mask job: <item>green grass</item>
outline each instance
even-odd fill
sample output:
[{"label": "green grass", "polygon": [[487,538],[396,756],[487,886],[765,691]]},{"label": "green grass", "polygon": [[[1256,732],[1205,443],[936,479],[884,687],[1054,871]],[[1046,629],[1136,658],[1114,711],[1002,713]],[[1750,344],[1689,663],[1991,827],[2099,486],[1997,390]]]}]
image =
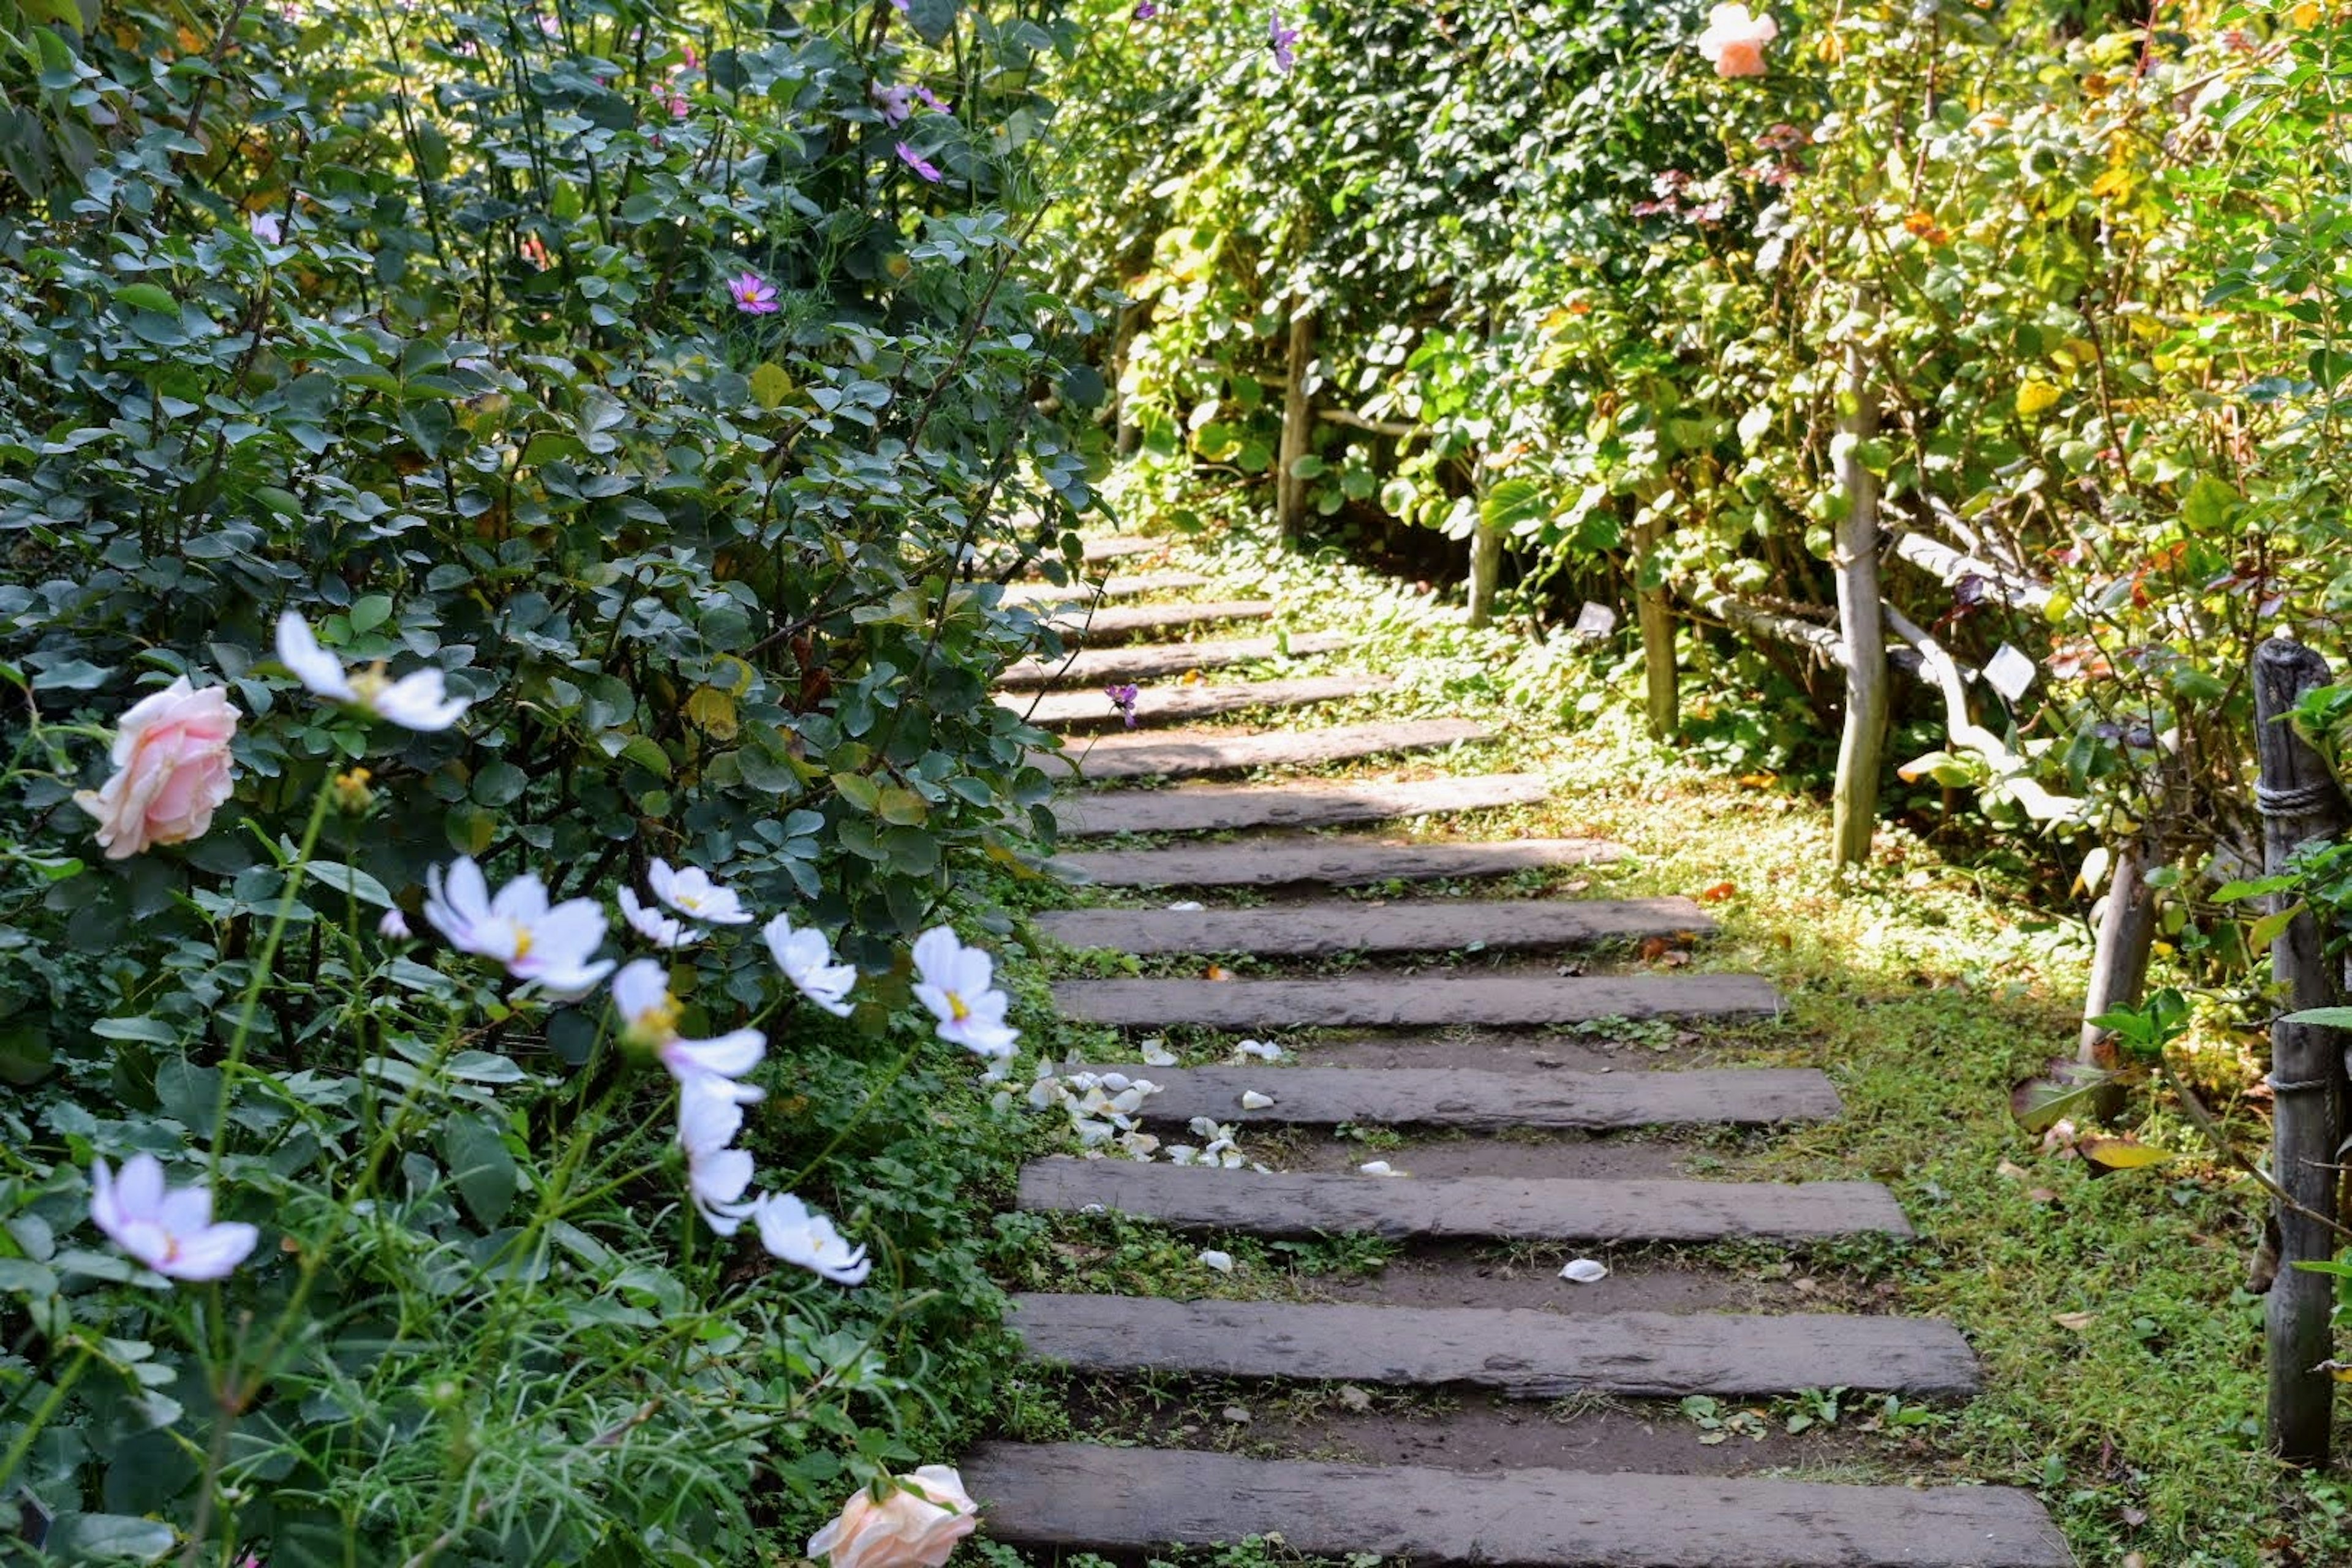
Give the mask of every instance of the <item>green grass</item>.
[{"label": "green grass", "polygon": [[[1341,773],[1540,771],[1558,784],[1550,803],[1418,825],[1433,837],[1602,833],[1636,852],[1622,865],[1531,874],[1474,888],[1477,896],[1726,894],[1706,905],[1723,927],[1684,970],[1756,970],[1790,999],[1782,1019],[1730,1032],[1719,1044],[1737,1059],[1821,1066],[1838,1085],[1847,1109],[1839,1121],[1736,1145],[1741,1169],[1784,1179],[1872,1177],[1891,1186],[1919,1232],[1912,1245],[1869,1241],[1818,1248],[1681,1248],[1676,1256],[1751,1268],[1794,1258],[1826,1295],[1957,1321],[1982,1355],[1987,1392],[1965,1409],[1906,1428],[1933,1447],[1929,1474],[2036,1489],[2087,1566],[2137,1552],[2170,1568],[2352,1562],[2352,1487],[2282,1469],[2262,1453],[2261,1300],[2243,1289],[2248,1258],[2261,1229],[2260,1194],[2159,1107],[2140,1134],[2181,1152],[2168,1165],[2094,1180],[2081,1162],[2046,1155],[2006,1114],[2009,1086],[2072,1046],[2088,951],[2084,902],[2037,906],[2032,894],[2066,879],[2030,842],[1937,829],[1935,845],[1899,828],[1882,829],[1873,866],[1842,881],[1831,874],[1825,805],[1778,783],[1741,780],[1641,733],[1636,668],[1621,647],[1538,646],[1514,631],[1466,632],[1445,608],[1330,559],[1298,563],[1233,539],[1213,555],[1222,585],[1284,595],[1294,628],[1357,630],[1364,645],[1284,672],[1368,668],[1398,676],[1385,699],[1284,712],[1295,727],[1444,713],[1486,720],[1504,740]],[[1303,1270],[1248,1238],[1174,1237],[1090,1216],[1040,1234],[1106,1251],[1084,1261],[1082,1288],[1242,1295],[1295,1292]],[[1192,1258],[1202,1245],[1223,1246],[1245,1264],[1234,1277],[1207,1279]],[[1673,1033],[1633,1024],[1614,1036],[1672,1056]],[[2221,1088],[2243,1087],[2244,1063],[2223,1051],[2212,1070]],[[1089,954],[1073,973],[1129,973],[1115,959]],[[1458,889],[1426,886],[1381,896],[1440,898]],[[2264,1129],[2242,1117],[2241,1138],[2258,1143]]]}]

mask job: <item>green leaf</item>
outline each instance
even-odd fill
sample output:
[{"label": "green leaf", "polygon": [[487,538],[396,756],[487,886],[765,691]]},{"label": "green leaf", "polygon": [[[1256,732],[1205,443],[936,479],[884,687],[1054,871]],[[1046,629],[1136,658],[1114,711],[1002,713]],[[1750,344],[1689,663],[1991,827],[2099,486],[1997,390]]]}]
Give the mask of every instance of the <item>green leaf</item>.
[{"label": "green leaf", "polygon": [[163,1046],[173,1046],[180,1039],[179,1032],[163,1020],[144,1016],[98,1020],[90,1026],[91,1033],[102,1038],[140,1042]]},{"label": "green leaf", "polygon": [[2352,1006],[2336,1005],[2305,1009],[2283,1015],[2278,1021],[2339,1029],[2352,1029]]},{"label": "green leaf", "polygon": [[961,7],[960,0],[910,0],[906,9],[908,21],[927,44],[940,45],[953,28]]},{"label": "green leaf", "polygon": [[845,801],[862,813],[874,814],[880,808],[881,790],[869,777],[855,773],[836,773],[832,775],[833,786]]},{"label": "green leaf", "polygon": [[308,868],[308,877],[322,886],[376,908],[389,908],[394,903],[389,889],[373,876],[343,863],[330,861],[312,861]]},{"label": "green leaf", "polygon": [[163,1111],[200,1137],[211,1138],[218,1108],[222,1075],[219,1069],[194,1066],[182,1057],[164,1061],[157,1070],[155,1084],[157,1100]]},{"label": "green leaf", "polygon": [[1490,488],[1479,504],[1480,523],[1488,530],[1515,534],[1534,531],[1547,520],[1550,510],[1543,489],[1532,480],[1509,478]]},{"label": "green leaf", "polygon": [[170,1524],[121,1514],[60,1514],[51,1532],[48,1547],[58,1562],[103,1561],[156,1562],[171,1552],[177,1539]]},{"label": "green leaf", "polygon": [[132,308],[176,317],[179,310],[179,301],[167,290],[152,283],[132,283],[118,286],[112,292],[117,302]]},{"label": "green leaf", "polygon": [[498,1129],[479,1119],[462,1115],[445,1123],[438,1147],[469,1213],[485,1229],[497,1226],[511,1206],[520,1186],[520,1172]]}]

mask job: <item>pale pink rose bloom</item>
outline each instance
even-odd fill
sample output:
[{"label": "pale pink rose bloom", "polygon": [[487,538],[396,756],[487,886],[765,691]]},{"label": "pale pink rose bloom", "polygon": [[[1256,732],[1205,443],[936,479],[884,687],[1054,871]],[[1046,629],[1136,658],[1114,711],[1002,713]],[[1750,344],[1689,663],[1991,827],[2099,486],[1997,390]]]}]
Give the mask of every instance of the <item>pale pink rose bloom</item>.
[{"label": "pale pink rose bloom", "polygon": [[184,677],[138,702],[122,716],[110,756],[116,771],[100,790],[77,793],[74,803],[98,821],[96,837],[109,859],[122,859],[155,845],[181,843],[201,837],[232,790],[229,742],[241,715],[220,687],[194,689]]},{"label": "pale pink rose bloom", "polygon": [[1769,16],[1754,16],[1741,4],[1718,4],[1710,11],[1708,26],[1696,40],[1702,57],[1713,63],[1719,77],[1732,78],[1765,75],[1764,46],[1778,37],[1778,25]]},{"label": "pale pink rose bloom", "polygon": [[865,1489],[854,1494],[838,1517],[810,1540],[806,1552],[812,1559],[824,1559],[831,1568],[942,1568],[959,1541],[975,1529],[977,1508],[953,1468],[929,1465],[896,1480],[897,1489],[880,1504]]}]

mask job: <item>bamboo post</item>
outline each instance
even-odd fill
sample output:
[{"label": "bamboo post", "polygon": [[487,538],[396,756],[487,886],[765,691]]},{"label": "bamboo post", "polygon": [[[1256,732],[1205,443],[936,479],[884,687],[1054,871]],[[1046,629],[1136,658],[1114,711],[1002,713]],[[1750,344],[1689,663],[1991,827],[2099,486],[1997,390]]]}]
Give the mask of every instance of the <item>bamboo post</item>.
[{"label": "bamboo post", "polygon": [[[1638,624],[1644,661],[1648,726],[1653,736],[1663,740],[1675,734],[1679,726],[1678,668],[1675,643],[1675,628],[1668,592],[1653,561],[1663,531],[1662,524],[1654,520],[1642,523],[1634,531],[1633,560]],[[1656,581],[1656,586],[1643,587],[1644,581]]]},{"label": "bamboo post", "polygon": [[1833,840],[1839,866],[1860,866],[1867,863],[1875,826],[1880,777],[1885,760],[1889,698],[1877,550],[1879,487],[1858,448],[1876,434],[1879,415],[1859,336],[1869,304],[1866,296],[1856,300],[1855,321],[1849,337],[1835,470],[1847,506],[1835,533],[1833,561],[1845,675],[1845,711],[1833,791]]},{"label": "bamboo post", "polygon": [[[2273,1205],[2280,1243],[2278,1273],[2266,1299],[2269,1444],[2281,1458],[2301,1465],[2325,1464],[2330,1450],[2333,1380],[2319,1365],[2330,1358],[2335,1280],[2294,1266],[2332,1257],[2336,1236],[2316,1215],[2334,1219],[2339,1214],[2337,1165],[2345,1111],[2345,1067],[2336,1030],[2281,1021],[2273,1023],[2271,1085],[2274,1097],[2273,1175],[2300,1209]],[[2352,817],[2328,763],[2295,732],[2287,718],[2303,693],[2330,679],[2326,659],[2298,644],[2274,637],[2259,647],[2253,662],[2259,773],[2255,799],[2263,821],[2266,868],[2276,875],[2303,843],[2342,835]],[[2272,942],[2273,972],[2293,1010],[2339,1004],[2341,988],[2325,954],[2319,924],[2307,910],[2296,916]]]},{"label": "bamboo post", "polygon": [[2137,1006],[2142,998],[2156,929],[2158,900],[2146,880],[2145,850],[2136,838],[2116,847],[2108,878],[2108,889],[2100,918],[2079,1043],[2078,1059],[2092,1063],[2107,1031],[2095,1026],[2090,1021],[2116,1008]]},{"label": "bamboo post", "polygon": [[1306,483],[1293,472],[1294,464],[1308,454],[1314,413],[1307,384],[1314,353],[1315,327],[1313,315],[1303,299],[1295,297],[1291,300],[1284,413],[1279,447],[1276,516],[1282,539],[1293,544],[1303,541],[1306,531]]},{"label": "bamboo post", "polygon": [[1503,549],[1502,530],[1482,520],[1477,522],[1472,534],[1470,569],[1468,582],[1468,624],[1473,627],[1484,627],[1491,623],[1494,605],[1498,589]]}]

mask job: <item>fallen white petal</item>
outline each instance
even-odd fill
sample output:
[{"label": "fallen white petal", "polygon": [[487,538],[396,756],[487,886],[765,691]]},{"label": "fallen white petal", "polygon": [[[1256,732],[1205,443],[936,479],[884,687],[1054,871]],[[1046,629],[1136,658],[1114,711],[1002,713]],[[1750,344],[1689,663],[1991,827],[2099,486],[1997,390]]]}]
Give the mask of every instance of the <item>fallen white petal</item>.
[{"label": "fallen white petal", "polygon": [[1220,1250],[1208,1249],[1199,1253],[1198,1261],[1204,1266],[1223,1273],[1231,1273],[1236,1266],[1229,1254]]},{"label": "fallen white petal", "polygon": [[1175,1054],[1165,1047],[1164,1042],[1155,1039],[1143,1042],[1140,1050],[1142,1060],[1145,1065],[1155,1067],[1170,1067],[1177,1065],[1179,1059]]},{"label": "fallen white petal", "polygon": [[1280,1060],[1286,1054],[1281,1047],[1268,1042],[1248,1039],[1238,1043],[1234,1048],[1235,1058],[1251,1058],[1270,1062]]},{"label": "fallen white petal", "polygon": [[1561,1269],[1559,1277],[1580,1284],[1588,1284],[1597,1282],[1608,1277],[1610,1271],[1606,1265],[1591,1258],[1577,1258],[1569,1263]]},{"label": "fallen white petal", "polygon": [[1394,1176],[1400,1174],[1386,1160],[1375,1160],[1362,1163],[1358,1168],[1360,1173],[1382,1177]]},{"label": "fallen white petal", "polygon": [[1244,1090],[1240,1097],[1239,1102],[1243,1110],[1262,1110],[1271,1107],[1275,1102],[1272,1097],[1255,1090]]},{"label": "fallen white petal", "polygon": [[1195,900],[1181,900],[1166,906],[1170,912],[1202,912],[1205,907],[1202,902]]}]

